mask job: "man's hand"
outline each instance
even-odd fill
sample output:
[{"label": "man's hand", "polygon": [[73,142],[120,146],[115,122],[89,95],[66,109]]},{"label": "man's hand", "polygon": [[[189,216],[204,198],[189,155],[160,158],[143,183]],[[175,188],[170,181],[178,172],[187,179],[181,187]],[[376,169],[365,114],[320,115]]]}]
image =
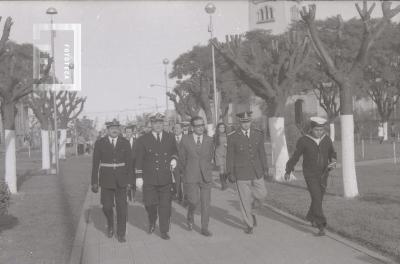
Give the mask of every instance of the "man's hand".
[{"label": "man's hand", "polygon": [[170,163],[171,169],[172,170],[174,170],[176,168],[177,164],[177,160],[176,159],[172,159]]},{"label": "man's hand", "polygon": [[333,160],[328,164],[327,169],[330,170],[334,170],[332,169],[336,168],[336,160],[335,159],[331,159]]},{"label": "man's hand", "polygon": [[285,181],[291,180],[290,179],[290,173],[286,172],[284,176]]},{"label": "man's hand", "polygon": [[99,184],[92,184],[92,185],[91,189],[93,193],[98,193],[99,188],[98,185]]}]

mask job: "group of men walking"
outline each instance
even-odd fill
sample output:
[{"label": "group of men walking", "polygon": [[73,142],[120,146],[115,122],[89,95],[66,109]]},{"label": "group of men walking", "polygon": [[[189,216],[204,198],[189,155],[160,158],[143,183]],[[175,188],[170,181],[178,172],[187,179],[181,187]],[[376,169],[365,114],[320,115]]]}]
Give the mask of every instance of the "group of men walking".
[{"label": "group of men walking", "polygon": [[[107,135],[97,140],[94,146],[92,176],[92,191],[96,193],[100,190],[101,203],[107,220],[107,235],[111,238],[114,234],[114,204],[116,209],[117,228],[116,233],[119,242],[126,242],[127,198],[131,199],[136,190],[136,179],[143,179],[143,203],[148,216],[148,233],[151,234],[155,231],[157,219],[159,220],[159,229],[162,239],[170,239],[169,233],[172,201],[173,197],[187,205],[187,214],[186,218],[187,230],[192,231],[194,224],[194,213],[199,206],[201,213],[201,234],[207,237],[212,236],[209,226],[211,195],[213,176],[215,146],[213,138],[206,135],[204,118],[197,116],[192,118],[190,122],[192,133],[179,133],[183,127],[178,123],[174,128],[175,134],[164,131],[164,116],[157,112],[150,117],[151,130],[137,139],[133,137],[131,126],[126,129],[127,139],[120,134],[120,123],[116,120],[106,123],[108,131]],[[226,173],[230,182],[235,184],[244,224],[244,232],[250,235],[257,224],[257,220],[253,209],[259,207],[267,194],[264,178],[269,177],[269,171],[264,146],[264,137],[262,131],[251,127],[251,111],[237,114],[241,127],[227,135]],[[320,196],[312,194],[316,190],[310,190],[311,196],[321,201],[312,203],[309,215],[319,217],[312,219],[319,227],[323,226],[322,211],[322,196],[323,192],[319,191]],[[288,164],[287,171],[290,173],[302,152],[298,150]],[[321,166],[332,157],[327,155],[327,159],[320,162]],[[332,151],[328,142],[324,144]],[[314,186],[311,180],[309,186]]]}]

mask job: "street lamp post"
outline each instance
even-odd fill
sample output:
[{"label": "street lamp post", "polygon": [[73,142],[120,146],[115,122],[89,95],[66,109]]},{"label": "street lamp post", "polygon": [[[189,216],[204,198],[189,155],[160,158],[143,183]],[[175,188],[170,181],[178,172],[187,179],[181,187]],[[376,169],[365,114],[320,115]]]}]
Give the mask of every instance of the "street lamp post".
[{"label": "street lamp post", "polygon": [[166,57],[163,61],[164,67],[165,84],[165,96],[166,110],[166,114],[168,114],[169,107],[168,106],[168,98],[167,94],[168,90],[168,81],[167,66],[169,63],[169,61]]},{"label": "street lamp post", "polygon": [[54,115],[54,142],[55,152],[56,170],[56,174],[60,173],[59,172],[59,168],[58,137],[57,115],[56,93],[55,88],[55,59],[54,42],[55,36],[53,26],[53,15],[55,15],[58,13],[56,9],[52,7],[51,7],[47,9],[46,14],[50,15],[51,21],[51,52],[53,61],[52,66],[52,95],[53,99]]},{"label": "street lamp post", "polygon": [[[211,44],[212,54],[212,58],[213,78],[213,82],[214,102],[214,118],[215,116],[214,124],[216,128],[216,126],[218,122],[218,100],[217,96],[216,79],[215,60],[214,50],[214,46],[212,45]],[[210,33],[211,39],[213,39],[213,30],[212,15],[216,12],[216,8],[214,4],[210,2],[206,5],[205,9],[206,13],[210,15],[210,23],[208,29]]]}]

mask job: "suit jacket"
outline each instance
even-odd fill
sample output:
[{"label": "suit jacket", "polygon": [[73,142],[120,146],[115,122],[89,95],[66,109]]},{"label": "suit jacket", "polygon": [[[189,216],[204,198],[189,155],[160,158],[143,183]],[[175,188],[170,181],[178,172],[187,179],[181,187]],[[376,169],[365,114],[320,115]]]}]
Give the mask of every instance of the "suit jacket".
[{"label": "suit jacket", "polygon": [[[125,187],[129,184],[134,184],[135,181],[133,171],[129,168],[132,168],[132,155],[129,142],[125,138],[118,136],[115,148],[110,142],[108,136],[106,136],[97,140],[95,143],[93,155],[92,171],[91,184],[98,184],[102,187],[107,188]],[[125,163],[125,166],[113,168],[111,167],[100,167],[100,163]]]},{"label": "suit jacket", "polygon": [[137,174],[143,174],[143,184],[156,185],[164,185],[172,183],[172,176],[170,168],[170,163],[172,159],[178,160],[178,151],[174,135],[164,131],[162,133],[161,143],[158,142],[152,133],[146,133],[139,138],[136,143],[136,159],[135,170]]},{"label": "suit jacket", "polygon": [[182,175],[184,172],[184,168],[182,164],[183,153],[182,140],[185,135],[182,134],[181,140],[178,142],[177,140],[176,143],[178,153],[178,157],[179,159],[178,164],[175,170],[174,169],[174,173],[179,173],[177,174]]},{"label": "suit jacket", "polygon": [[245,136],[240,129],[233,132],[228,135],[227,150],[227,172],[232,174],[238,180],[251,180],[263,177],[268,170],[266,155],[264,145],[264,137],[262,131],[251,127],[250,133],[250,137]]},{"label": "suit jacket", "polygon": [[181,160],[184,171],[183,182],[188,183],[197,183],[202,181],[207,182],[212,182],[212,171],[213,167],[212,163],[214,152],[214,146],[213,139],[207,135],[203,135],[203,140],[201,145],[197,147],[193,134],[183,136],[181,143],[182,145],[182,155]]}]

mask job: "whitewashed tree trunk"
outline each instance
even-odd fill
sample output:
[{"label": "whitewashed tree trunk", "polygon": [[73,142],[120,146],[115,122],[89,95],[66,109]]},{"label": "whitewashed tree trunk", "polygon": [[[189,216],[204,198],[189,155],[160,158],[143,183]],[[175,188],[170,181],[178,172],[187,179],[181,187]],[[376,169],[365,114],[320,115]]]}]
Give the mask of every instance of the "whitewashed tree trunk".
[{"label": "whitewashed tree trunk", "polygon": [[5,158],[5,180],[9,188],[10,192],[14,194],[17,193],[17,184],[16,163],[16,155],[15,134],[15,130],[11,130],[5,129],[5,145],[6,149]]},{"label": "whitewashed tree trunk", "polygon": [[41,130],[41,134],[42,158],[42,168],[43,170],[47,170],[50,169],[50,155],[49,136],[49,131],[47,130]]},{"label": "whitewashed tree trunk", "polygon": [[[274,179],[277,181],[284,181],[284,177],[286,170],[286,164],[289,159],[289,157],[286,140],[284,126],[284,117],[273,117],[269,119],[269,127],[271,138],[271,145],[275,163],[274,166]],[[290,181],[296,179],[294,175],[291,173]]]},{"label": "whitewashed tree trunk", "polygon": [[335,126],[333,120],[330,124],[330,137],[333,143],[335,140]]},{"label": "whitewashed tree trunk", "polygon": [[353,115],[340,115],[341,125],[342,149],[342,170],[344,189],[344,196],[347,198],[351,198],[355,197],[359,194],[358,190],[355,166],[354,143],[354,122]]},{"label": "whitewashed tree trunk", "polygon": [[66,159],[66,146],[67,134],[67,130],[65,129],[60,129],[60,140],[59,157],[61,159]]},{"label": "whitewashed tree trunk", "polygon": [[212,136],[216,133],[215,132],[214,124],[207,124],[206,127],[207,131],[207,135],[211,137],[214,137]]},{"label": "whitewashed tree trunk", "polygon": [[386,121],[384,122],[383,123],[383,140],[386,141],[388,140],[388,122]]},{"label": "whitewashed tree trunk", "polygon": [[54,135],[54,131],[52,129],[50,132],[50,139],[51,149],[50,147],[51,153],[51,162],[54,166],[56,164],[55,151],[55,144],[54,139],[55,139]]}]

